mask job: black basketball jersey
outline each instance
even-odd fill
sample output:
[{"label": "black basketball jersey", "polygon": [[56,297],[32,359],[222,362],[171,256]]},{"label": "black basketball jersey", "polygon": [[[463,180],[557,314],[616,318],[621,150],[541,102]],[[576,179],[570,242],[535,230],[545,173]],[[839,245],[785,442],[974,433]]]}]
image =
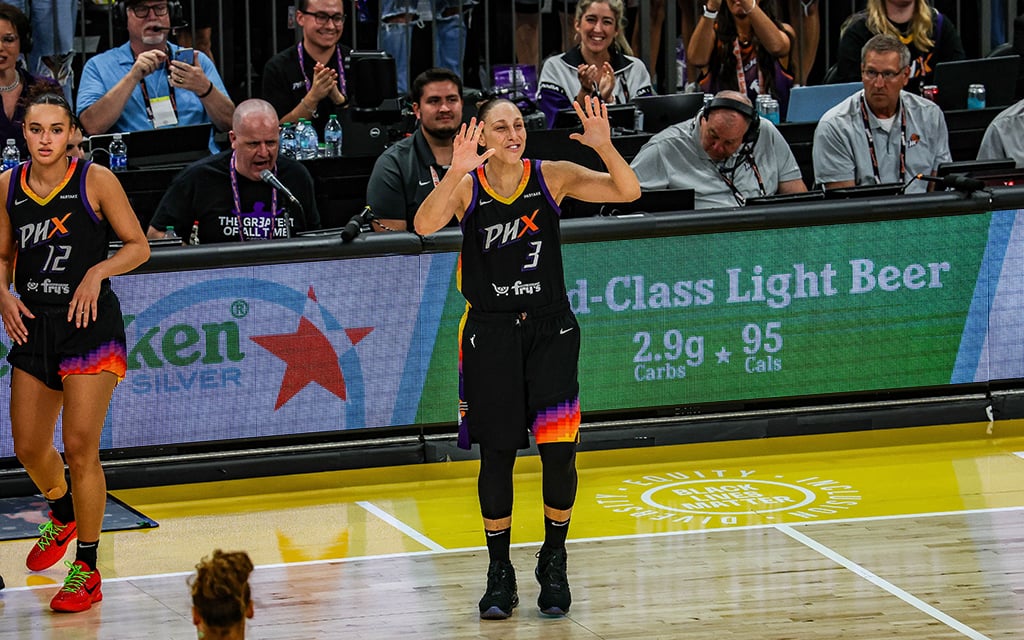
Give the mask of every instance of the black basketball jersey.
[{"label": "black basketball jersey", "polygon": [[108,251],[108,222],[98,217],[86,198],[86,172],[89,162],[71,157],[68,169],[62,181],[49,195],[39,196],[27,184],[32,165],[31,161],[22,164],[12,171],[6,204],[17,249],[14,281],[16,290],[24,301],[46,304],[66,304],[70,301],[78,285],[89,268],[106,258]]},{"label": "black basketball jersey", "polygon": [[459,288],[473,309],[492,312],[514,312],[535,310],[566,298],[560,240],[560,209],[553,199],[542,176],[541,161],[523,159],[523,178],[511,198],[504,198],[495,193],[488,184],[483,165],[471,174],[473,181],[473,198],[462,219],[463,242],[459,265]]}]

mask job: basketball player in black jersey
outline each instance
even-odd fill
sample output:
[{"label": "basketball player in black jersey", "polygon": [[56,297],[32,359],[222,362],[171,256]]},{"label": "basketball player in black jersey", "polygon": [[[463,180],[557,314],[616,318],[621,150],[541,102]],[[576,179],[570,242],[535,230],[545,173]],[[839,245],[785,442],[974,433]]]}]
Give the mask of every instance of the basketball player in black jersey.
[{"label": "basketball player in black jersey", "polygon": [[[517,584],[509,553],[513,500],[513,470],[517,449],[528,447],[528,433],[534,434],[542,462],[545,536],[534,575],[540,584],[538,606],[545,615],[564,615],[572,602],[567,578],[565,542],[577,484],[575,458],[580,418],[578,374],[579,327],[567,301],[560,245],[559,204],[566,195],[588,202],[629,202],[640,196],[639,180],[611,143],[607,107],[590,97],[584,107],[573,105],[585,129],[569,137],[596,150],[609,172],[596,172],[570,162],[529,161],[522,158],[526,135],[523,118],[515,104],[507,100],[490,101],[479,110],[480,124],[473,120],[456,135],[450,170],[417,210],[414,229],[424,235],[440,230],[455,215],[460,221],[464,236],[460,262],[460,288],[468,303],[460,334],[460,447],[479,442],[481,462],[478,489],[490,562],[486,592],[478,605],[482,619],[507,619],[518,603]],[[487,149],[480,155],[478,143]]]},{"label": "basketball player in black jersey", "polygon": [[[119,181],[108,169],[66,155],[67,144],[74,127],[71,109],[61,94],[47,93],[30,97],[23,128],[31,160],[0,175],[0,315],[12,345],[7,358],[11,365],[11,422],[15,454],[49,504],[51,512],[25,562],[30,571],[45,570],[62,559],[73,538],[78,538],[75,562],[65,562],[70,571],[50,606],[57,611],[82,611],[103,598],[96,558],[106,499],[106,484],[99,458],[100,435],[113,389],[127,371],[125,332],[118,299],[110,288],[109,277],[130,271],[147,260],[150,248]],[[70,472],[73,495],[65,479],[64,462],[52,444],[56,421],[62,409],[64,453]],[[123,247],[108,258],[108,229],[123,241]],[[13,277],[17,297],[10,291]]]}]

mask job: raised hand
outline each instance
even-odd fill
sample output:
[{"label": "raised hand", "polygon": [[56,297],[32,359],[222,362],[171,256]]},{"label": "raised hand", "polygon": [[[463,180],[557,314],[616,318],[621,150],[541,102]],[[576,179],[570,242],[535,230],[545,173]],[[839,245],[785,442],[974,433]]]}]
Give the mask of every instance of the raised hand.
[{"label": "raised hand", "polygon": [[478,148],[480,139],[484,126],[483,122],[478,122],[474,116],[468,124],[464,123],[454,138],[452,159],[449,171],[455,175],[460,176],[474,170],[497,151],[493,148],[488,149],[480,155]]},{"label": "raised hand", "polygon": [[583,126],[583,133],[573,133],[568,137],[596,150],[600,146],[610,143],[610,125],[608,117],[607,106],[597,98],[587,96],[584,101],[584,107],[578,101],[574,102],[573,107]]}]

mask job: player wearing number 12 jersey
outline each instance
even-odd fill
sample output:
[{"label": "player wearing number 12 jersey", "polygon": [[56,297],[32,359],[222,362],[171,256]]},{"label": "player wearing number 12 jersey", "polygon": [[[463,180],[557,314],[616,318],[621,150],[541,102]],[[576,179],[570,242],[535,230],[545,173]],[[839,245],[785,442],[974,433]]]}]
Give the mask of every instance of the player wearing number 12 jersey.
[{"label": "player wearing number 12 jersey", "polygon": [[[71,110],[63,95],[45,92],[29,96],[24,119],[24,133],[31,160],[0,175],[0,311],[5,331],[13,343],[7,357],[11,365],[11,426],[16,455],[51,509],[25,562],[30,571],[41,571],[60,562],[73,539],[78,538],[74,562],[65,562],[70,572],[50,602],[52,610],[64,612],[84,611],[103,598],[97,554],[106,500],[106,484],[99,458],[100,437],[112,392],[127,369],[124,325],[117,297],[110,288],[109,278],[132,270],[149,257],[149,246],[118,179],[107,169],[67,156],[67,145],[76,126]],[[58,415],[62,421],[62,439],[74,494],[65,478],[64,460],[52,444]],[[108,257],[107,235],[111,229],[124,244]],[[17,297],[10,291],[12,272]]]},{"label": "player wearing number 12 jersey", "polygon": [[[636,176],[612,145],[606,107],[589,97],[585,106],[574,105],[585,129],[569,137],[596,150],[609,172],[599,173],[569,162],[530,161],[522,158],[526,134],[520,110],[509,100],[495,100],[480,107],[479,116],[455,136],[451,169],[418,209],[415,219],[416,232],[427,235],[441,229],[454,214],[460,221],[464,237],[459,266],[459,286],[468,303],[460,330],[460,447],[479,443],[481,461],[478,490],[490,562],[486,591],[478,606],[482,619],[507,619],[518,604],[517,584],[509,553],[513,497],[512,478],[517,449],[526,448],[532,431],[542,460],[545,536],[535,572],[540,588],[538,607],[546,615],[564,615],[571,605],[565,544],[577,483],[575,458],[580,418],[578,374],[579,326],[570,309],[564,283],[559,224],[560,203],[566,195],[588,202],[623,202],[639,198],[640,190]],[[478,154],[478,142],[487,150]]]}]

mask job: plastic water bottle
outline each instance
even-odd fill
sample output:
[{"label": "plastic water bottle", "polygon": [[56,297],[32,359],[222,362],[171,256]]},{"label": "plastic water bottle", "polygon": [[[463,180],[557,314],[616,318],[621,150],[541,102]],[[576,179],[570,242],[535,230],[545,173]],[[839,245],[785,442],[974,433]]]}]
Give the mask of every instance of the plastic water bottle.
[{"label": "plastic water bottle", "polygon": [[298,153],[298,144],[295,127],[291,122],[285,122],[282,127],[280,141],[280,149],[282,154],[287,157],[293,159],[297,159]]},{"label": "plastic water bottle", "polygon": [[7,139],[6,144],[3,150],[3,155],[2,170],[6,171],[15,167],[20,163],[20,154],[14,139]]},{"label": "plastic water bottle", "polygon": [[171,239],[178,238],[173,225],[167,225],[165,231],[165,238],[169,238]]},{"label": "plastic water bottle", "polygon": [[326,146],[326,153],[327,157],[339,157],[343,154],[341,153],[342,145],[342,127],[335,114],[332,114],[325,126],[324,139]]},{"label": "plastic water bottle", "polygon": [[298,152],[297,157],[302,160],[315,158],[318,141],[318,137],[312,124],[305,119],[300,119],[296,129],[296,135],[298,143]]},{"label": "plastic water bottle", "polygon": [[109,147],[109,156],[110,154],[109,168],[115,172],[122,172],[127,170],[127,146],[120,133],[115,133]]}]

